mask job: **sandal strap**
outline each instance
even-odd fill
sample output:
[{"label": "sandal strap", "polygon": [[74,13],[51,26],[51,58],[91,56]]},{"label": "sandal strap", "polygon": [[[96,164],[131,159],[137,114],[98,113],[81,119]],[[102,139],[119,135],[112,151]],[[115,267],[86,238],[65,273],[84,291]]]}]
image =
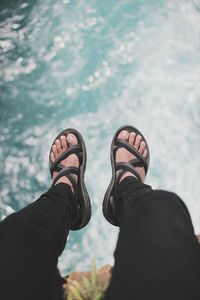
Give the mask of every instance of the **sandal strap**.
[{"label": "sandal strap", "polygon": [[141,165],[140,166],[144,167],[145,171],[145,175],[146,174],[148,169],[148,165],[147,161],[139,152],[139,151],[132,146],[127,142],[123,140],[119,139],[117,140],[116,141],[115,145],[113,149],[114,154],[116,154],[117,150],[121,148],[125,148],[127,150],[135,156],[136,156],[138,160],[138,164],[140,161]]},{"label": "sandal strap", "polygon": [[118,174],[117,172],[117,177],[116,184],[118,185],[119,184],[122,177],[127,171],[123,170],[119,170]]},{"label": "sandal strap", "polygon": [[56,165],[54,170],[53,173],[54,171],[59,172],[66,167],[60,163],[59,165],[58,163],[57,167]]},{"label": "sandal strap", "polygon": [[51,163],[50,167],[50,171],[51,175],[52,175],[54,171],[60,172],[59,171],[64,168],[63,167],[60,163],[61,161],[65,159],[69,156],[73,154],[76,154],[79,160],[79,164],[81,164],[82,156],[83,151],[81,146],[79,145],[70,145],[70,147],[65,151],[52,163]]},{"label": "sandal strap", "polygon": [[79,168],[73,167],[66,167],[62,169],[59,173],[54,180],[52,184],[54,186],[59,179],[64,176],[68,178],[71,183],[73,187],[74,191],[76,191],[77,183],[76,177],[73,175],[75,175],[79,176],[80,170],[79,172]]},{"label": "sandal strap", "polygon": [[128,171],[133,174],[133,175],[137,177],[138,180],[142,182],[142,179],[140,175],[136,170],[134,166],[129,162],[119,162],[121,163],[117,163],[115,168],[117,173],[117,171],[121,171],[120,172],[117,176],[117,183],[116,181],[117,185],[119,183],[122,176]]},{"label": "sandal strap", "polygon": [[132,166],[137,167],[144,167],[143,162],[142,163],[139,159],[135,158],[136,159],[133,159],[127,162],[130,163]]}]

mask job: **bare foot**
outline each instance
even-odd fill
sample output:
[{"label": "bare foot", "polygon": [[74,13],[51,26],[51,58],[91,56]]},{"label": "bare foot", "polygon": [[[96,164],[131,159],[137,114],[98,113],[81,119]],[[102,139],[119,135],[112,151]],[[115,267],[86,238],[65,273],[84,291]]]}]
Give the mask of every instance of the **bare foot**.
[{"label": "bare foot", "polygon": [[[56,140],[52,147],[51,152],[50,158],[53,163],[63,152],[69,148],[68,144],[74,144],[74,145],[78,144],[78,142],[76,136],[73,134],[71,133],[66,136],[62,136],[58,139],[56,139]],[[76,154],[72,154],[62,161],[60,163],[66,167],[79,167],[79,160]],[[72,192],[74,192],[74,190],[72,184],[68,178],[64,176],[57,180],[56,184],[61,183],[65,183],[71,186]],[[58,174],[58,172],[53,172],[53,180],[55,179]],[[74,175],[77,180],[77,175],[72,174]]]},{"label": "bare foot", "polygon": [[[119,139],[126,140],[131,145],[139,151],[141,155],[145,158],[147,158],[148,153],[145,142],[143,141],[142,140],[142,136],[137,134],[133,132],[129,133],[127,130],[123,130],[119,133],[118,138]],[[117,150],[116,155],[116,161],[117,163],[122,162],[127,162],[131,160],[136,158],[134,155],[124,148],[121,148]],[[145,171],[144,167],[136,167],[135,169],[139,174],[142,179],[142,182],[144,182],[145,178]],[[130,172],[128,170],[122,177],[120,180],[120,182],[125,178],[129,176],[132,176],[137,177]]]}]

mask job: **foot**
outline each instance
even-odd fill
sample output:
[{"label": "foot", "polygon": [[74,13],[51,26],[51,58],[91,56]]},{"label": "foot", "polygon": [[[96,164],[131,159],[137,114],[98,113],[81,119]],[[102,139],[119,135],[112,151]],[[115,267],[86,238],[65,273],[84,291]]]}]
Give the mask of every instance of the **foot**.
[{"label": "foot", "polygon": [[[143,140],[142,142],[142,136],[140,135],[138,135],[134,132],[129,133],[127,130],[123,130],[119,133],[118,138],[119,139],[124,140],[128,142],[131,145],[138,150],[141,155],[145,158],[147,158],[148,153],[147,149],[146,144]],[[121,148],[117,150],[116,155],[116,163],[123,162],[127,162],[131,160],[136,158],[135,155],[134,155],[124,148]],[[135,169],[138,173],[140,176],[142,180],[143,183],[145,179],[145,171],[144,167],[136,167]],[[128,170],[122,177],[120,180],[120,182],[125,178],[129,176],[132,176],[137,177],[130,172]]]},{"label": "foot", "polygon": [[[66,136],[62,136],[58,139],[56,139],[56,140],[52,147],[51,152],[50,158],[53,163],[63,152],[69,148],[68,144],[72,144],[74,145],[78,144],[78,141],[75,135],[71,133]],[[66,167],[79,167],[79,160],[76,154],[72,154],[62,161],[60,163]],[[69,185],[71,188],[72,192],[74,192],[73,186],[72,185],[69,179],[65,176],[59,178],[57,182],[55,184],[61,183],[65,183]],[[55,179],[58,174],[58,172],[53,172],[53,180]],[[73,174],[73,175],[76,179],[77,181],[77,176]]]}]

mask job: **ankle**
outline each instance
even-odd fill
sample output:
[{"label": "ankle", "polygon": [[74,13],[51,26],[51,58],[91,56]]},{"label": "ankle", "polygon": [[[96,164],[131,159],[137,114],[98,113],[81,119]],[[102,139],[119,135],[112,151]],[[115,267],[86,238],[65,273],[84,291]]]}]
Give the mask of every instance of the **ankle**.
[{"label": "ankle", "polygon": [[59,178],[55,184],[56,185],[60,183],[64,183],[68,185],[71,189],[73,194],[74,194],[74,189],[72,185],[72,184],[69,179],[64,176],[60,178],[60,180]]},{"label": "ankle", "polygon": [[136,179],[136,176],[130,172],[128,171],[121,177],[119,182],[120,182],[124,179],[128,177],[135,177]]}]

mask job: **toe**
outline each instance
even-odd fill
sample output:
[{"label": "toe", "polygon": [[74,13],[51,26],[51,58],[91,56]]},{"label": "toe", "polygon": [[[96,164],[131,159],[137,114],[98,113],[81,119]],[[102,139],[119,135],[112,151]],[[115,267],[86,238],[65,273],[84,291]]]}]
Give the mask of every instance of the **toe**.
[{"label": "toe", "polygon": [[58,155],[57,146],[54,144],[52,147],[52,151],[54,155],[55,159]]},{"label": "toe", "polygon": [[70,144],[74,144],[74,145],[78,144],[78,141],[75,135],[71,133],[67,135],[67,142]]},{"label": "toe", "polygon": [[67,149],[67,142],[66,135],[65,137],[64,135],[60,137],[61,145],[62,149],[65,150]]},{"label": "toe", "polygon": [[135,132],[131,132],[129,138],[129,143],[130,145],[134,145],[136,134]]},{"label": "toe", "polygon": [[144,141],[143,140],[140,144],[139,149],[139,151],[142,155],[143,154],[146,147],[146,145]]},{"label": "toe", "polygon": [[55,157],[53,152],[51,152],[50,158],[51,162],[54,162],[55,161]]},{"label": "toe", "polygon": [[62,151],[61,146],[61,144],[60,139],[56,139],[55,144],[57,148],[58,153],[60,153]]},{"label": "toe", "polygon": [[125,140],[129,138],[129,132],[127,130],[123,130],[119,133],[118,138],[118,139],[122,139]]},{"label": "toe", "polygon": [[137,135],[137,138],[136,136],[134,147],[137,149],[139,149],[140,144],[142,140],[142,136],[141,135]]},{"label": "toe", "polygon": [[146,158],[147,158],[148,154],[148,152],[146,148],[143,153],[143,157]]}]

